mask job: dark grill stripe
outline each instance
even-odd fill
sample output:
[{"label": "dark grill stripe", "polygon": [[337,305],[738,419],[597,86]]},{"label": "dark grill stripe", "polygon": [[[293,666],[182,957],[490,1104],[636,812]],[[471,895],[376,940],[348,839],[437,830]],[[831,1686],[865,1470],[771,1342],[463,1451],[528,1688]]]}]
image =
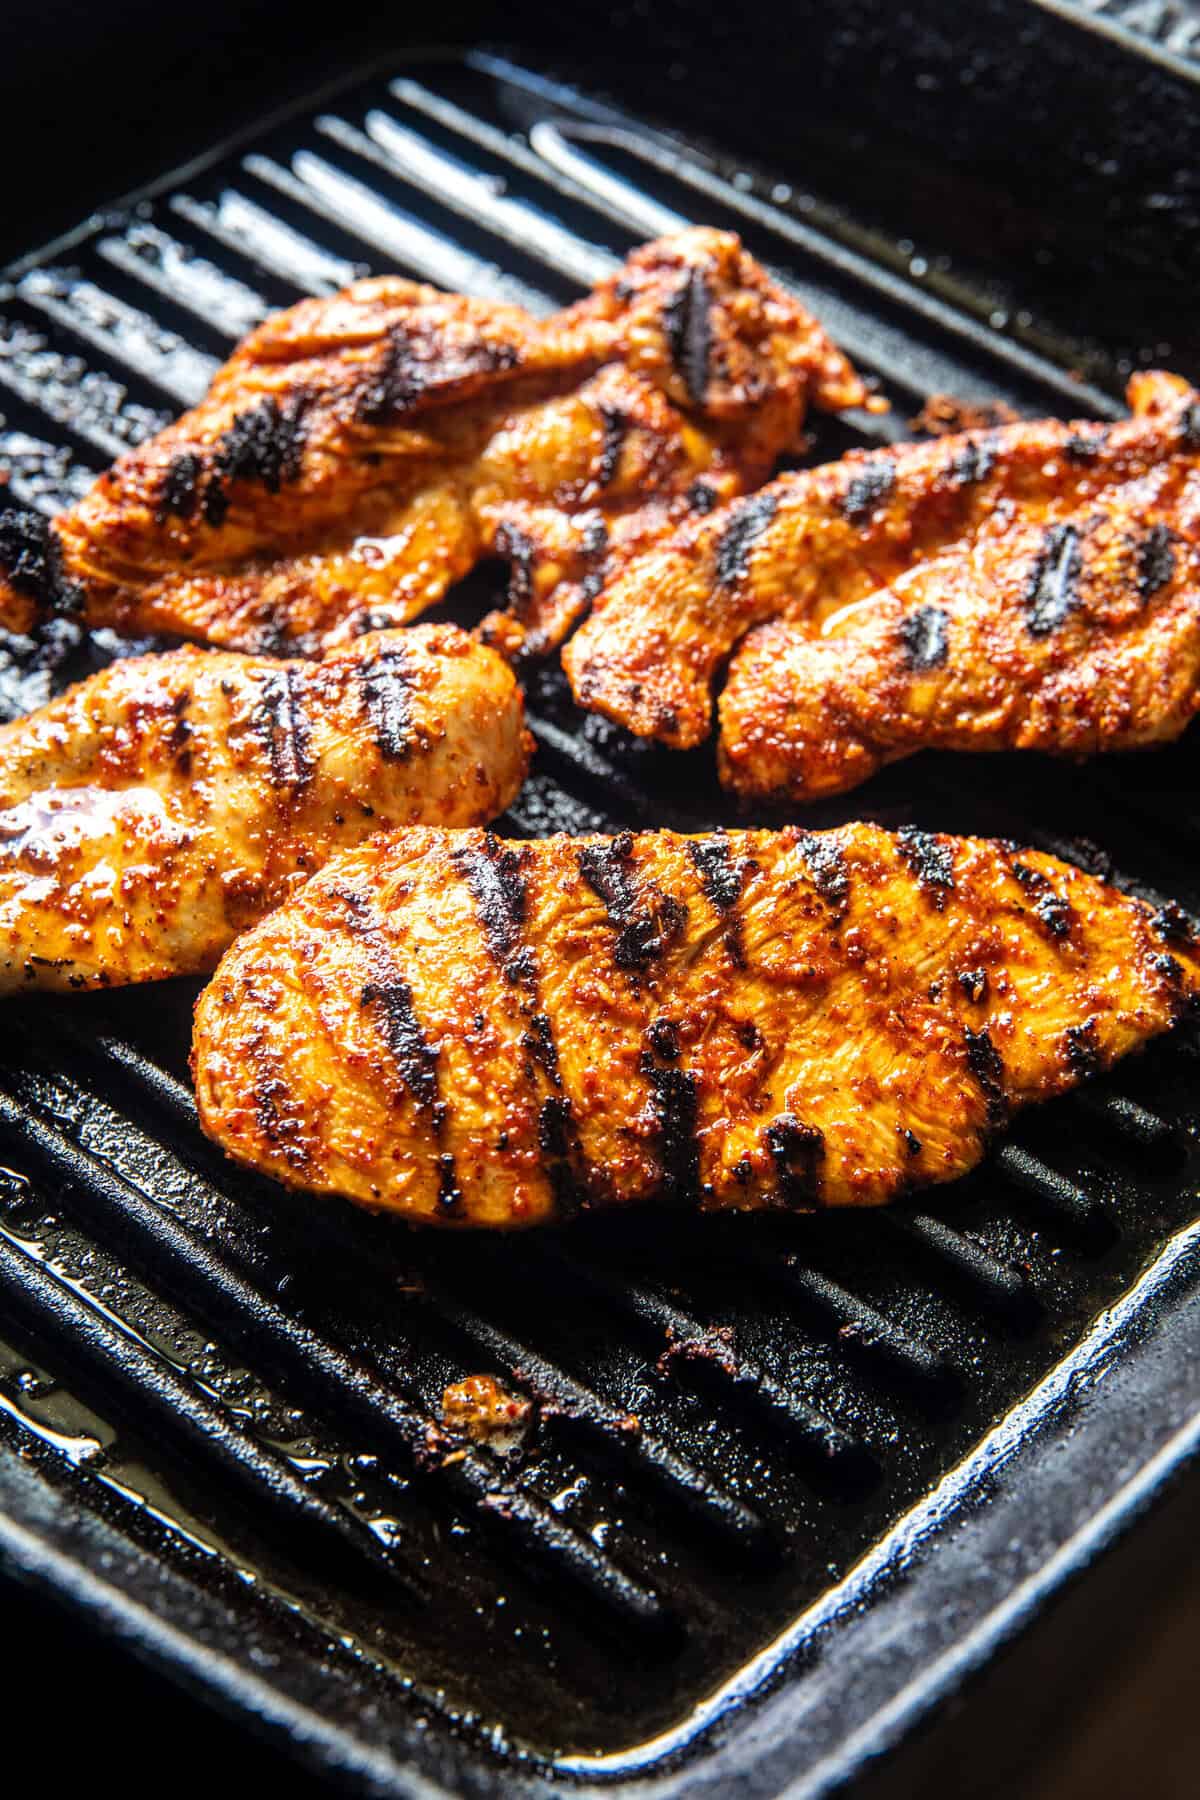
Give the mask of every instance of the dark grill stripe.
[{"label": "dark grill stripe", "polygon": [[629,425],[629,419],[622,409],[606,405],[600,408],[603,424],[603,441],[596,477],[597,486],[603,490],[611,484],[617,474]]},{"label": "dark grill stripe", "polygon": [[397,323],[390,328],[381,354],[367,370],[354,406],[358,418],[367,424],[383,425],[400,420],[421,406],[453,403],[463,392],[493,376],[510,374],[519,368],[522,354],[515,345],[476,338],[474,342],[452,348],[430,340],[429,333]]},{"label": "dark grill stripe", "polygon": [[372,981],[363,986],[361,1004],[374,1012],[381,1034],[404,1084],[420,1108],[439,1129],[443,1122],[446,1108],[439,1097],[436,1054],[425,1037],[414,1012],[411,988],[398,974],[393,979],[382,982]]},{"label": "dark grill stripe", "polygon": [[785,1205],[801,1208],[819,1201],[821,1170],[825,1152],[825,1140],[820,1130],[787,1113],[779,1115],[766,1130],[765,1137],[775,1167],[780,1195]]},{"label": "dark grill stripe", "polygon": [[623,833],[611,840],[586,846],[577,857],[581,874],[605,907],[608,919],[618,932],[613,945],[613,959],[617,967],[640,975],[681,936],[687,921],[686,904],[650,884],[640,892],[632,878],[633,834]]},{"label": "dark grill stripe", "polygon": [[540,1099],[538,1140],[544,1166],[561,1213],[573,1211],[577,1205],[584,1160],[569,1097],[564,1093],[552,1023],[547,1013],[538,1010],[539,976],[535,951],[523,940],[528,911],[528,894],[525,873],[530,861],[529,848],[505,843],[487,831],[480,842],[457,852],[454,860],[470,891],[487,948],[509,982],[521,992],[521,1011],[528,1024],[522,1039],[527,1079]]},{"label": "dark grill stripe", "polygon": [[949,647],[947,613],[936,605],[925,605],[906,615],[900,622],[900,634],[906,665],[916,672],[926,672],[946,663]]},{"label": "dark grill stripe", "polygon": [[1068,1026],[1063,1035],[1063,1053],[1071,1073],[1076,1079],[1083,1080],[1089,1078],[1099,1071],[1103,1065],[1103,1060],[1097,1040],[1097,1018],[1093,1014],[1079,1024]]},{"label": "dark grill stripe", "polygon": [[438,1157],[439,1181],[439,1205],[448,1216],[457,1216],[462,1212],[463,1197],[457,1182],[455,1159],[452,1154],[444,1153]]},{"label": "dark grill stripe", "polygon": [[0,512],[0,573],[16,591],[32,599],[40,607],[63,614],[77,612],[83,604],[83,593],[79,585],[67,579],[63,572],[61,543],[53,526],[43,515],[32,510],[9,508]]},{"label": "dark grill stripe", "polygon": [[703,409],[707,392],[711,351],[711,295],[704,271],[696,267],[686,274],[664,308],[664,326],[672,360],[693,405]]},{"label": "dark grill stripe", "polygon": [[955,887],[953,852],[951,844],[936,835],[911,827],[904,827],[896,834],[899,855],[916,877],[920,887],[928,895],[937,911],[942,911]]},{"label": "dark grill stripe", "polygon": [[537,542],[531,535],[514,524],[502,523],[495,533],[494,542],[497,553],[509,560],[511,566],[507,597],[510,609],[519,621],[526,621],[530,616],[535,598],[535,570],[538,552]]},{"label": "dark grill stripe", "polygon": [[1094,461],[1107,444],[1108,433],[1105,427],[1098,426],[1072,432],[1066,439],[1063,446],[1065,456],[1071,462],[1078,465],[1086,465]]},{"label": "dark grill stripe", "polygon": [[292,1088],[283,1077],[281,1059],[276,1055],[268,1055],[260,1046],[254,1086],[255,1121],[263,1140],[294,1169],[303,1172],[311,1168],[311,1153],[304,1137],[303,1112],[297,1109]]},{"label": "dark grill stripe", "polygon": [[304,443],[304,416],[310,403],[308,395],[300,394],[280,405],[273,396],[265,396],[256,406],[236,416],[216,443],[211,474],[202,494],[201,509],[205,522],[217,529],[223,524],[230,508],[229,483],[239,481],[259,483],[270,493],[279,493],[282,483],[297,480],[301,471]]},{"label": "dark grill stripe", "polygon": [[271,785],[276,788],[303,789],[312,778],[315,766],[312,759],[309,722],[303,708],[304,675],[294,667],[287,666],[269,673],[262,683],[261,696],[254,713],[254,724],[263,742],[269,759]]},{"label": "dark grill stripe", "polygon": [[839,916],[845,911],[849,901],[850,883],[849,872],[844,854],[839,845],[828,835],[801,833],[796,841],[796,849],[806,864],[817,892]]},{"label": "dark grill stripe", "polygon": [[1051,937],[1061,939],[1068,936],[1073,922],[1073,911],[1066,899],[1058,893],[1047,876],[1039,870],[1018,860],[1010,858],[1009,865],[1014,876],[1030,899],[1034,914]]},{"label": "dark grill stripe", "polygon": [[963,1031],[968,1065],[980,1087],[987,1106],[989,1121],[995,1125],[1003,1122],[1007,1113],[1004,1083],[1004,1070],[1002,1061],[985,1024],[977,1033],[967,1026]]},{"label": "dark grill stripe", "polygon": [[535,1064],[539,1066],[554,1087],[561,1088],[562,1082],[552,1024],[548,1014],[540,1012],[532,1015],[529,1021],[529,1029],[524,1042]]},{"label": "dark grill stripe", "polygon": [[733,858],[727,834],[718,832],[709,837],[691,842],[688,847],[691,860],[698,874],[706,900],[725,921],[725,943],[731,959],[738,968],[745,968],[746,956],[742,929],[743,921],[738,906],[747,878],[759,867],[751,858]]},{"label": "dark grill stripe", "polygon": [[278,493],[282,484],[296,479],[300,473],[304,440],[304,414],[307,402],[302,394],[289,399],[281,407],[274,396],[267,395],[255,406],[236,416],[217,442],[213,465],[218,476],[227,480],[245,480],[259,483],[272,493]]},{"label": "dark grill stripe", "polygon": [[[505,964],[521,944],[527,912],[527,893],[524,872],[529,860],[529,850],[502,843],[492,832],[486,832],[479,847],[467,847],[455,853],[455,861],[465,879],[476,904],[476,910],[489,950],[498,963]],[[520,979],[526,971],[522,967],[515,978]]]},{"label": "dark grill stripe", "polygon": [[[632,973],[635,984],[652,961],[680,936],[687,922],[687,908],[680,900],[651,888],[640,891],[633,877],[633,835],[624,832],[616,838],[588,845],[578,853],[578,866],[585,882],[603,903],[611,926],[616,930],[612,954],[615,965]],[[672,1065],[679,1051],[671,1033],[664,1037],[661,1021],[648,1027],[640,1064],[654,1097],[663,1198],[683,1201],[695,1196],[698,1188],[697,1085],[695,1075]],[[720,891],[728,892],[728,873],[719,870],[720,853],[709,861]],[[690,849],[703,883],[703,855],[715,839]],[[701,861],[696,862],[695,849],[701,850]]]},{"label": "dark grill stripe", "polygon": [[204,471],[203,459],[195,452],[183,452],[173,458],[168,465],[159,488],[156,522],[163,525],[170,515],[186,520],[194,518],[200,499],[200,487]]},{"label": "dark grill stripe", "polygon": [[715,556],[717,582],[724,586],[734,585],[748,575],[750,548],[769,527],[778,510],[778,502],[775,496],[763,493],[740,502],[733,509],[730,521],[718,539]]},{"label": "dark grill stripe", "polygon": [[440,1093],[438,1050],[430,1044],[416,1015],[411,988],[404,979],[370,896],[350,886],[335,890],[344,907],[344,921],[366,950],[370,975],[361,992],[359,1004],[373,1016],[382,1043],[390,1055],[400,1082],[412,1097],[420,1114],[427,1120],[440,1152],[437,1159],[439,1203],[450,1217],[460,1213],[463,1198],[457,1182],[453,1155],[440,1149],[449,1108]]},{"label": "dark grill stripe", "polygon": [[1035,637],[1047,636],[1059,627],[1078,603],[1079,596],[1077,586],[1080,569],[1079,535],[1072,525],[1058,525],[1046,530],[1043,549],[1034,563],[1025,596],[1028,631]]},{"label": "dark grill stripe", "polygon": [[1150,527],[1137,544],[1136,553],[1137,572],[1136,577],[1139,594],[1144,599],[1150,598],[1174,578],[1176,566],[1174,547],[1174,534],[1169,527],[1159,523]]},{"label": "dark grill stripe", "polygon": [[[611,950],[614,965],[630,973],[635,992],[648,966],[682,935],[688,917],[686,904],[648,884],[640,890],[634,878],[633,835],[627,832],[586,846],[576,855],[582,878],[603,904],[615,936]],[[694,1196],[698,1187],[697,1088],[695,1075],[673,1066],[663,1067],[661,1059],[672,1065],[679,1051],[660,1021],[648,1027],[639,1065],[651,1088],[654,1100],[663,1196],[670,1201]],[[696,863],[702,881],[702,863]]]},{"label": "dark grill stripe", "polygon": [[670,1066],[659,1066],[650,1052],[644,1052],[641,1066],[654,1092],[657,1118],[658,1150],[661,1172],[663,1199],[675,1202],[692,1201],[698,1197],[699,1175],[699,1143],[697,1133],[697,1081],[693,1073]]},{"label": "dark grill stripe", "polygon": [[412,663],[407,651],[400,646],[388,646],[360,673],[359,682],[364,707],[375,743],[386,760],[402,760],[411,753],[415,739],[412,711]]},{"label": "dark grill stripe", "polygon": [[631,878],[633,838],[631,833],[625,832],[612,839],[586,846],[578,855],[578,865],[584,880],[604,905],[611,923],[619,927],[627,922],[636,904],[637,891]]},{"label": "dark grill stripe", "polygon": [[1200,934],[1200,927],[1178,902],[1168,901],[1153,913],[1152,922],[1156,933],[1166,941],[1193,949]]},{"label": "dark grill stripe", "polygon": [[956,486],[964,487],[979,483],[987,479],[992,473],[996,460],[994,450],[986,439],[973,439],[954,453],[949,466],[949,472]]},{"label": "dark grill stripe", "polygon": [[747,877],[754,866],[749,859],[733,859],[728,837],[724,833],[718,832],[708,837],[692,841],[688,846],[689,854],[699,876],[704,893],[715,911],[725,913],[732,909],[740,897]]},{"label": "dark grill stripe", "polygon": [[841,509],[848,522],[857,524],[867,520],[892,493],[896,483],[896,466],[889,456],[882,454],[864,462],[861,469],[849,482],[841,501]]},{"label": "dark grill stripe", "polygon": [[589,566],[580,584],[581,597],[589,604],[596,599],[604,587],[609,537],[608,527],[602,517],[596,516],[585,526],[581,535],[580,546],[581,553]]}]

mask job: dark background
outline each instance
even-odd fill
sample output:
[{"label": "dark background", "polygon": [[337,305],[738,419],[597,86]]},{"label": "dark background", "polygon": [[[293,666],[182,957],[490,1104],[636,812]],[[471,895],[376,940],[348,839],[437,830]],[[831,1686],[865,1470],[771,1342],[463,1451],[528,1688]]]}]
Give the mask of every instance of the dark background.
[{"label": "dark background", "polygon": [[891,238],[910,237],[928,251],[953,246],[957,263],[1002,286],[1019,270],[1021,294],[1068,321],[1085,314],[1090,335],[1119,351],[1138,350],[1148,317],[1182,366],[1200,355],[1194,296],[1200,288],[1200,141],[1196,85],[1024,0],[924,0],[903,8],[876,0],[776,0],[716,9],[688,0],[625,0],[566,6],[559,0],[446,0],[434,10],[301,0],[210,0],[188,7],[156,0],[7,0],[0,23],[0,112],[9,151],[0,228],[0,261],[46,242],[99,206],[371,59],[438,44],[504,41],[654,120],[693,130],[775,167],[785,164]]},{"label": "dark background", "polygon": [[[1003,281],[1013,268],[1059,318],[1084,310],[1095,335],[1118,349],[1134,342],[1145,318],[1174,343],[1179,366],[1199,358],[1200,220],[1197,89],[1148,64],[1129,64],[1113,100],[1112,61],[1123,53],[1034,10],[989,0],[967,7],[926,2],[900,13],[884,5],[744,7],[719,13],[677,4],[547,7],[528,0],[500,9],[454,0],[436,9],[438,43],[504,38],[658,120],[696,128],[779,167],[793,157],[837,171],[826,183],[882,228],[936,246],[949,221],[982,277]],[[415,9],[214,1],[190,8],[154,0],[115,0],[104,7],[61,0],[7,0],[0,23],[0,111],[7,150],[0,261],[46,241],[96,208],[375,56],[430,44],[428,16]],[[866,1784],[872,1798],[906,1791],[984,1796],[1017,1791],[1025,1800],[1194,1795],[1200,1730],[1196,1672],[1200,1585],[1193,1527],[1200,1476],[1194,1476],[937,1722]],[[280,1776],[277,1760],[94,1638],[86,1624],[12,1588],[0,1593],[6,1652],[5,1711],[17,1742],[41,1750],[55,1791],[118,1772],[131,1794],[167,1780],[176,1794],[231,1782],[239,1794]],[[297,1800],[317,1787],[290,1771],[283,1777]],[[1053,218],[1077,217],[1078,231],[1052,223],[1042,198],[1054,189]]]},{"label": "dark background", "polygon": [[[192,5],[153,0],[6,0],[0,21],[0,115],[9,152],[0,258],[12,258],[78,223],[89,211],[208,149],[290,99],[304,95],[388,47],[421,40],[414,13],[403,7],[281,5],[278,0],[211,0]],[[449,0],[438,8],[439,26],[450,40],[467,40],[484,7]]]}]

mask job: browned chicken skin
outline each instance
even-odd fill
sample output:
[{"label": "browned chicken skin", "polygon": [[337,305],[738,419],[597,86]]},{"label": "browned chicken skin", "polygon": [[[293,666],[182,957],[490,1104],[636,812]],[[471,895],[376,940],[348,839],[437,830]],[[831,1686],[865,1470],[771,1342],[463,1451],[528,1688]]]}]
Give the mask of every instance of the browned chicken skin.
[{"label": "browned chicken skin", "polygon": [[415,617],[488,554],[512,562],[509,614],[491,620],[492,636],[507,648],[545,649],[560,641],[604,578],[668,525],[757,484],[798,437],[808,402],[836,410],[862,401],[863,385],[811,316],[775,285],[730,235],[699,228],[644,247],[588,298],[548,320],[389,277],[362,281],[333,298],[308,300],[262,324],[233,354],[202,404],[147,444],[130,451],[53,527],[31,514],[0,517],[0,620],[25,629],[36,605],[83,606],[88,622],[136,632],[168,632],[250,652],[294,647],[306,654]]},{"label": "browned chicken skin", "polygon": [[81,683],[36,713],[0,729],[0,991],[103,986],[210,970],[236,934],[295,891],[332,854],[385,827],[422,822],[462,825],[491,819],[516,797],[529,753],[520,691],[503,659],[453,626],[443,625],[372,635],[315,663],[284,662],[190,648],[160,656],[128,659]]},{"label": "browned chicken skin", "polygon": [[507,1227],[546,1221],[572,1209],[662,1199],[713,1209],[879,1204],[916,1185],[948,1181],[978,1162],[991,1131],[1021,1105],[1063,1091],[1169,1027],[1200,993],[1200,949],[1178,909],[1155,910],[1052,858],[987,841],[884,831],[862,823],[824,834],[755,831],[688,838],[667,833],[505,844],[484,831],[392,833],[340,857],[232,948],[198,1003],[192,1064],[203,1126],[231,1155],[290,1184],[431,1223]]},{"label": "browned chicken skin", "polygon": [[1200,397],[1173,377],[1152,373],[1130,382],[1131,419],[1115,425],[1026,422],[863,454],[780,478],[760,492],[687,525],[610,584],[563,656],[577,700],[642,734],[685,748],[709,735],[713,683],[733,651],[721,712],[723,777],[746,793],[805,796],[851,786],[881,763],[929,744],[971,748],[1028,747],[1077,753],[1149,743],[1179,734],[1195,711],[1200,637],[1197,547],[1200,543]]}]

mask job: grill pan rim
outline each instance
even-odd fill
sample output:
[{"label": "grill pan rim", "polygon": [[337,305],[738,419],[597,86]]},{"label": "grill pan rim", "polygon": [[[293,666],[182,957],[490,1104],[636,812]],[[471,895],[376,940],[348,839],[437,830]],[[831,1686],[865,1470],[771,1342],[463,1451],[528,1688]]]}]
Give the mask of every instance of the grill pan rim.
[{"label": "grill pan rim", "polygon": [[[414,1735],[409,1761],[380,1763],[363,1741],[221,1652],[155,1616],[149,1605],[107,1583],[82,1557],[71,1559],[72,1521],[46,1506],[42,1532],[13,1518],[0,1518],[0,1567],[18,1571],[66,1603],[78,1607],[188,1689],[254,1720],[310,1766],[355,1782],[367,1791],[408,1796],[474,1791],[440,1786],[416,1771],[429,1752]],[[1139,1470],[1080,1531],[1065,1538],[1053,1558],[1053,1574],[1014,1613],[1011,1596],[984,1616],[971,1636],[971,1648],[941,1672],[918,1670],[899,1716],[872,1719],[838,1756],[790,1781],[785,1791],[814,1796],[835,1788],[914,1725],[947,1691],[1029,1621],[1035,1609],[1117,1538],[1200,1447],[1200,1383],[1187,1420],[1166,1433]],[[1101,1418],[1092,1396],[1078,1416],[1078,1439],[1111,1439],[1122,1420],[1167,1426],[1181,1400],[1172,1359],[1154,1359],[1154,1344],[1168,1327],[1182,1337],[1188,1325],[1200,1340],[1200,1272],[1182,1297],[1172,1291],[1182,1280],[1180,1264],[1200,1241],[1200,1226],[1176,1233],[1135,1290],[1137,1323],[1148,1330],[1119,1372],[1134,1389],[1118,1412],[1107,1388]],[[394,58],[375,58],[111,205],[114,211],[131,207],[208,169],[249,141],[351,86],[395,70]],[[629,1757],[606,1759],[627,1769],[580,1768],[569,1775],[573,1791],[591,1794],[634,1776],[638,1793],[667,1792],[682,1758],[690,1763],[709,1750],[725,1713],[676,1734],[681,1740],[647,1767],[634,1769]],[[737,1696],[738,1716],[701,1779],[728,1779],[733,1756],[740,1786],[759,1765],[739,1758],[736,1747],[764,1712]],[[164,1573],[187,1590],[187,1580],[80,1506],[98,1532],[112,1532],[133,1567],[142,1564],[149,1594],[162,1586]],[[1004,1475],[1017,1488],[1030,1462],[1044,1462],[1052,1446],[1043,1441],[1061,1415],[1052,1411],[1023,1439]],[[787,1701],[777,1690],[801,1646],[790,1640],[785,1654],[770,1645],[751,1666],[770,1661],[771,1702]],[[7,276],[68,250],[91,230],[87,222],[11,265]],[[442,1751],[461,1759],[462,1775],[473,1783],[488,1778],[478,1747],[450,1739]],[[405,67],[462,57],[459,46],[405,49]],[[1106,22],[1039,0],[1041,6],[1076,26],[1094,30]],[[511,1776],[514,1792],[550,1792],[539,1774]],[[18,1474],[35,1482],[70,1511],[55,1483],[25,1467]],[[1123,32],[1105,31],[1128,51],[1150,56],[1151,48]],[[0,1494],[18,1458],[0,1444]],[[1082,1345],[1029,1396],[1032,1403],[1082,1351]],[[1122,1336],[1115,1322],[1096,1344],[1097,1352],[1111,1350]],[[791,1722],[791,1747],[802,1748],[806,1726]],[[1196,69],[1171,58],[1171,71],[1199,79]],[[1007,1496],[999,1490],[988,1510],[998,1514]],[[928,1564],[913,1575],[908,1592],[915,1593]],[[1008,1503],[1024,1509],[1024,1497],[1008,1493]],[[775,1732],[774,1754],[790,1747]],[[917,1510],[932,1506],[944,1483]],[[990,1436],[972,1454],[978,1458],[992,1440]],[[784,1636],[792,1641],[802,1620]]]},{"label": "grill pan rim", "polygon": [[1174,51],[1152,34],[1152,29],[1129,23],[1124,14],[1135,9],[1129,0],[1124,0],[1122,11],[1102,13],[1084,7],[1080,0],[1032,0],[1042,11],[1063,22],[1113,44],[1126,55],[1140,57],[1159,66],[1171,75],[1200,86],[1200,62]]}]

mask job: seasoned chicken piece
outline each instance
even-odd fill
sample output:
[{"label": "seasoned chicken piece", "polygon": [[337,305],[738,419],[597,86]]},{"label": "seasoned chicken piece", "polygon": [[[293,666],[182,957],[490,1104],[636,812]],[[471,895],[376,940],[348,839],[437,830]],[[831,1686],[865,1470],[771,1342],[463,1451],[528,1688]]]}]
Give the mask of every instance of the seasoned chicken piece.
[{"label": "seasoned chicken piece", "polygon": [[0,991],[106,986],[210,970],[236,934],[290,895],[335,852],[384,828],[428,821],[459,825],[492,819],[516,796],[529,754],[520,691],[504,661],[453,626],[373,634],[315,663],[282,662],[193,649],[121,661],[0,733]]},{"label": "seasoned chicken piece", "polygon": [[1190,921],[1173,906],[1158,912],[1049,857],[992,842],[856,825],[823,834],[783,831],[502,842],[484,831],[391,833],[335,860],[291,901],[235,944],[198,1003],[192,1061],[202,1125],[232,1156],[299,1188],[331,1193],[428,1223],[512,1227],[563,1216],[572,1209],[659,1199],[714,1210],[879,1204],[914,1186],[950,1180],[979,1161],[989,1136],[1018,1106],[1062,1091],[1168,1028],[1200,993],[1200,951]]},{"label": "seasoned chicken piece", "polygon": [[642,248],[584,301],[544,321],[515,308],[443,294],[396,277],[366,280],[331,298],[308,300],[262,324],[233,354],[202,404],[151,441],[124,454],[81,502],[51,525],[32,513],[0,516],[0,621],[24,629],[36,605],[83,608],[88,621],[132,632],[167,632],[249,651],[323,648],[415,617],[488,554],[512,564],[508,616],[492,620],[492,635],[506,647],[544,650],[561,639],[606,575],[671,523],[756,485],[797,441],[808,402],[836,410],[862,401],[863,385],[812,316],[774,284],[731,235],[699,228]]},{"label": "seasoned chicken piece", "polygon": [[1180,735],[1200,707],[1200,546],[1151,511],[1128,512],[1106,502],[1049,526],[1033,526],[981,537],[968,549],[919,565],[888,589],[829,617],[821,633],[779,620],[755,629],[736,652],[719,704],[721,779],[742,794],[801,801],[851,788],[888,762],[929,747],[969,750],[1028,749],[1074,755],[1152,746]]},{"label": "seasoned chicken piece", "polygon": [[689,523],[610,582],[562,656],[577,701],[642,734],[682,748],[702,742],[710,733],[713,682],[740,639],[755,626],[778,619],[815,632],[832,616],[861,601],[863,621],[871,616],[874,594],[890,588],[916,566],[988,540],[1001,562],[1006,541],[1024,553],[1030,533],[1103,509],[1116,492],[1129,515],[1163,518],[1189,539],[1200,534],[1200,397],[1176,377],[1155,373],[1135,376],[1128,386],[1133,418],[1116,424],[1027,422],[847,456],[835,463],[784,475],[757,493]]}]

